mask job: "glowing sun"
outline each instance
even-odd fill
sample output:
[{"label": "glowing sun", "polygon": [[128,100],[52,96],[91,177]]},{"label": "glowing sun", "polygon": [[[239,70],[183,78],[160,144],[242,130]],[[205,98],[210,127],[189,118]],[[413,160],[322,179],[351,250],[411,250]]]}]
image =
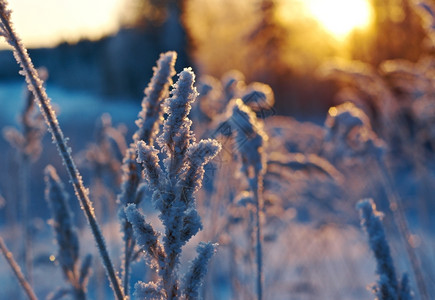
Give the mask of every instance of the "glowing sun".
[{"label": "glowing sun", "polygon": [[343,39],[353,30],[357,28],[364,28],[368,26],[370,22],[372,13],[370,5],[367,0],[306,0],[306,5],[309,11],[318,22],[329,32],[338,39]]}]

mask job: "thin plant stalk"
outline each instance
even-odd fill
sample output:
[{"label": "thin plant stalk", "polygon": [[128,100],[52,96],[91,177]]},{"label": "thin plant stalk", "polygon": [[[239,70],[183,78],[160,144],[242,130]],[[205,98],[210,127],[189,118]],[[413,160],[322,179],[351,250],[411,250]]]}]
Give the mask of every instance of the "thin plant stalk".
[{"label": "thin plant stalk", "polygon": [[262,176],[257,172],[256,176],[250,180],[250,183],[254,198],[256,212],[255,213],[255,219],[256,241],[256,255],[257,277],[257,299],[262,300],[263,292],[263,273],[262,268],[263,270],[262,261],[262,232],[261,223],[262,201]]},{"label": "thin plant stalk", "polygon": [[19,266],[13,257],[12,253],[8,250],[2,238],[0,236],[0,249],[3,255],[7,261],[14,273],[23,289],[30,300],[37,300],[37,298],[31,286],[27,280],[25,278]]},{"label": "thin plant stalk", "polygon": [[124,246],[124,273],[123,284],[124,290],[126,294],[129,293],[129,274],[131,257],[133,256],[134,247],[132,247],[133,245],[133,239],[129,238],[129,240],[126,240]]},{"label": "thin plant stalk", "polygon": [[22,219],[23,235],[22,252],[24,264],[23,265],[23,270],[30,283],[32,281],[32,264],[33,266],[32,257],[32,238],[30,226],[30,221],[31,217],[30,215],[28,191],[29,187],[29,157],[25,153],[21,153],[21,158],[19,167],[20,205],[21,203]]},{"label": "thin plant stalk", "polygon": [[379,158],[376,161],[378,169],[381,175],[381,179],[386,190],[390,208],[393,213],[393,219],[397,226],[403,243],[411,265],[412,270],[414,274],[417,286],[422,300],[429,300],[428,293],[420,262],[413,248],[410,244],[411,233],[400,201],[400,197],[393,187],[391,176],[385,163]]},{"label": "thin plant stalk", "polygon": [[241,170],[247,178],[253,197],[253,201],[255,206],[255,224],[256,264],[257,268],[256,285],[257,300],[263,299],[263,285],[262,242],[261,217],[263,206],[262,192],[263,184],[263,176],[266,169],[266,159],[264,151],[264,145],[267,140],[267,136],[263,130],[262,125],[257,119],[254,112],[239,99],[230,102],[228,112],[232,114],[229,120],[231,125],[236,132],[235,141],[238,151],[241,157],[242,165]]},{"label": "thin plant stalk", "polygon": [[69,175],[77,197],[86,216],[99,249],[102,260],[107,272],[108,277],[115,295],[118,300],[124,300],[125,296],[120,284],[120,281],[115,271],[111,260],[102,234],[94,214],[92,204],[88,196],[88,191],[84,186],[81,176],[74,162],[71,154],[71,150],[67,145],[63,134],[54,111],[51,106],[50,101],[42,84],[42,82],[24,46],[16,34],[15,31],[11,25],[5,1],[0,1],[0,20],[3,27],[3,32],[7,41],[14,48],[14,57],[20,65],[22,70],[20,73],[25,76],[29,89],[33,94],[45,119]]}]

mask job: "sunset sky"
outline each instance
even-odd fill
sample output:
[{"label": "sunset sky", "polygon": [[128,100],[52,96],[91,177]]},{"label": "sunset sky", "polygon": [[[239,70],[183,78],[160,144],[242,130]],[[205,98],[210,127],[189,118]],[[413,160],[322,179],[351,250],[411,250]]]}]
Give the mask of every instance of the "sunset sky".
[{"label": "sunset sky", "polygon": [[[83,37],[94,39],[101,37],[102,35],[116,31],[118,25],[122,4],[127,0],[37,0],[9,0],[9,7],[13,10],[12,19],[16,30],[19,34],[27,47],[31,47],[52,46],[64,40],[72,41],[76,41]],[[4,41],[0,41],[0,48],[6,47]]]},{"label": "sunset sky", "polygon": [[[9,0],[10,7],[13,11],[12,19],[19,34],[27,47],[36,47],[53,46],[63,41],[75,42],[82,38],[97,39],[101,36],[115,32],[118,27],[120,18],[128,0],[22,0]],[[354,28],[367,26],[370,20],[370,8],[366,0],[283,0],[284,5],[287,1],[301,1],[308,11],[328,31],[340,41]],[[287,11],[279,12],[291,18],[294,10]],[[0,40],[0,48],[4,48],[6,44]]]}]

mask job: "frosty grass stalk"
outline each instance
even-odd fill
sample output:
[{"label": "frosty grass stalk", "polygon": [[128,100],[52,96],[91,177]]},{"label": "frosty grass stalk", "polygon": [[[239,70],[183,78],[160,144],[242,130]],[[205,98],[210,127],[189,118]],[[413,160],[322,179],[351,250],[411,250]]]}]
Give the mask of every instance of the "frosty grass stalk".
[{"label": "frosty grass stalk", "polygon": [[[169,88],[172,84],[172,78],[176,73],[174,68],[176,57],[176,52],[168,52],[160,55],[157,65],[154,69],[154,74],[148,86],[145,90],[145,96],[142,102],[142,109],[135,124],[139,127],[133,136],[134,142],[143,141],[150,145],[154,145],[155,136],[163,119],[162,103],[169,96]],[[123,161],[123,178],[121,192],[118,198],[120,204],[119,215],[123,234],[124,244],[123,277],[123,285],[125,294],[129,295],[129,280],[130,264],[133,257],[135,245],[135,239],[133,238],[131,225],[127,220],[124,211],[128,204],[132,203],[137,204],[141,201],[140,191],[141,187],[140,182],[142,170],[142,165],[137,162],[136,144],[132,143],[127,151]]]},{"label": "frosty grass stalk", "polygon": [[0,0],[0,36],[4,37],[10,46],[12,46],[15,59],[20,64],[21,68],[20,74],[24,75],[29,89],[33,94],[46,121],[55,143],[71,180],[77,197],[86,216],[92,231],[110,282],[116,298],[119,300],[124,300],[125,296],[118,277],[115,271],[106,246],[100,229],[94,214],[92,204],[88,196],[88,190],[84,187],[81,176],[73,160],[71,153],[71,149],[68,147],[62,131],[60,127],[54,111],[51,106],[50,101],[42,84],[43,83],[33,65],[26,49],[12,27],[10,19],[11,12],[7,7],[7,0]]},{"label": "frosty grass stalk", "polygon": [[[52,217],[51,224],[55,232],[55,235],[59,250],[58,251],[57,259],[66,279],[70,285],[70,289],[62,288],[58,289],[55,294],[60,294],[64,295],[68,294],[72,295],[75,300],[86,300],[86,288],[90,271],[92,256],[88,255],[82,263],[81,269],[79,266],[79,240],[76,227],[74,225],[71,211],[68,204],[68,198],[63,185],[58,176],[54,167],[49,164],[45,169],[45,176],[46,188],[45,195],[51,211]],[[53,299],[57,299],[55,296]]]},{"label": "frosty grass stalk", "polygon": [[407,275],[404,274],[399,286],[395,269],[391,255],[389,246],[387,241],[382,223],[383,214],[376,210],[376,205],[372,199],[364,199],[357,203],[357,209],[360,211],[361,225],[368,236],[369,240],[369,245],[372,250],[377,263],[376,273],[378,274],[378,283],[373,289],[373,291],[379,300],[394,300],[398,299],[403,300],[412,300],[412,295],[409,286]]},{"label": "frosty grass stalk", "polygon": [[[29,197],[30,165],[38,159],[42,151],[42,139],[46,131],[45,123],[41,115],[35,116],[34,112],[37,109],[35,104],[33,95],[30,91],[26,89],[24,108],[19,118],[22,125],[21,132],[13,127],[7,127],[3,129],[3,135],[12,147],[18,150],[19,157],[18,172],[18,179],[19,193],[17,198],[19,205],[19,210],[21,214],[20,219],[23,229],[23,241],[21,251],[24,263],[23,268],[24,273],[30,282],[32,282],[32,271],[33,267],[31,226],[30,221],[32,217],[29,207]],[[43,78],[47,77],[47,72],[43,69],[39,69],[38,73]]]},{"label": "frosty grass stalk", "polygon": [[[138,210],[135,204],[129,204],[124,211],[128,220],[132,225],[137,244],[144,248],[149,258],[149,265],[157,271],[158,278],[156,282],[136,282],[134,295],[139,299],[197,299],[199,294],[199,288],[206,272],[207,262],[214,253],[216,245],[209,243],[200,243],[197,249],[198,256],[193,262],[182,283],[180,283],[178,271],[182,248],[202,227],[200,217],[196,209],[196,200],[194,194],[202,185],[205,165],[218,154],[221,148],[220,144],[210,139],[197,142],[191,129],[191,121],[188,117],[192,104],[198,94],[193,86],[195,76],[191,69],[185,69],[179,74],[179,78],[172,91],[172,96],[164,101],[164,108],[167,117],[163,125],[163,130],[157,139],[161,151],[143,141],[137,141],[138,161],[143,165],[145,181],[154,192],[152,198],[155,206],[160,212],[159,216],[165,228],[162,243],[158,240],[160,235]],[[160,155],[164,158],[162,167]]]},{"label": "frosty grass stalk", "polygon": [[12,254],[7,248],[2,238],[0,236],[0,250],[10,266],[17,278],[20,284],[24,290],[26,294],[30,300],[37,300],[37,298],[31,286],[27,281],[22,273],[20,268],[19,266],[14,259]]},{"label": "frosty grass stalk", "polygon": [[254,112],[239,99],[238,99],[229,104],[231,116],[229,120],[231,127],[235,130],[236,134],[235,140],[237,149],[242,161],[241,171],[247,179],[254,198],[255,208],[255,225],[256,247],[256,254],[257,276],[256,282],[257,286],[257,299],[260,300],[263,298],[263,284],[262,243],[262,226],[261,222],[263,207],[263,179],[266,169],[266,157],[264,151],[264,145],[267,139],[267,136],[262,129],[262,125],[258,122]]},{"label": "frosty grass stalk", "polygon": [[[349,134],[353,128],[358,127],[364,128],[366,135],[359,135],[359,142],[364,144],[363,151],[358,154],[371,155],[373,158],[383,186],[384,186],[394,221],[397,227],[412,269],[418,289],[418,291],[423,299],[429,299],[428,293],[420,262],[413,248],[410,244],[411,233],[401,203],[399,193],[393,188],[394,184],[390,173],[384,158],[384,150],[382,144],[373,131],[371,127],[370,122],[366,114],[352,103],[348,102],[334,108],[334,115],[329,114],[325,124],[329,129],[328,138],[332,138],[332,132],[339,137],[338,144],[336,139],[334,147],[346,144]],[[346,149],[339,152],[342,155]],[[352,150],[351,155],[355,154]]]}]

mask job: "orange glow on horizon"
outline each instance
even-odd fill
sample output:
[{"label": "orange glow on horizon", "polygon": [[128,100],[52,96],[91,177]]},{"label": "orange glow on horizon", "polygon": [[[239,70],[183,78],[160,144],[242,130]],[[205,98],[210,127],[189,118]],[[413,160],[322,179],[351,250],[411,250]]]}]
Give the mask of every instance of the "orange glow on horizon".
[{"label": "orange glow on horizon", "polygon": [[[83,38],[92,39],[98,39],[105,35],[115,32],[119,26],[120,11],[125,0],[95,0],[91,1],[83,0],[41,0],[37,1],[31,0],[9,0],[9,6],[12,10],[12,20],[16,30],[27,47],[50,47],[64,41],[75,42]],[[0,48],[5,48],[6,44],[2,39],[0,42]]]}]

